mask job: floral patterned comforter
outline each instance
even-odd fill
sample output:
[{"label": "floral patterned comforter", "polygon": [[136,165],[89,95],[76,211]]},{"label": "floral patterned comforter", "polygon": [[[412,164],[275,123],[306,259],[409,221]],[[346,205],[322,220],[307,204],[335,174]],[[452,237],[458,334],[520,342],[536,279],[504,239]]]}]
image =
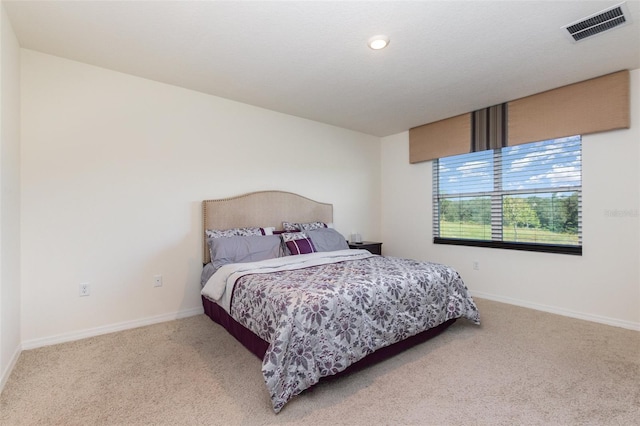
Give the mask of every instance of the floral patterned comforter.
[{"label": "floral patterned comforter", "polygon": [[275,412],[279,412],[289,399],[318,382],[321,377],[336,374],[372,352],[445,322],[450,319],[463,317],[479,325],[479,313],[465,285],[456,271],[444,265],[390,257],[372,256],[363,259],[344,261],[299,269],[259,274],[246,275],[235,282],[230,310],[231,316],[270,344],[263,360],[262,370]]}]

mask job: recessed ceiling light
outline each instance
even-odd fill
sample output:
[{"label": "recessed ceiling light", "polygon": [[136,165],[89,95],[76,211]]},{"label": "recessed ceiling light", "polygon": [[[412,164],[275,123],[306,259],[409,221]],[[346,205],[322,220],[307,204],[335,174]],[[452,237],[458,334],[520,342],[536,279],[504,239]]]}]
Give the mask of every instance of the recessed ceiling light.
[{"label": "recessed ceiling light", "polygon": [[372,37],[368,40],[368,44],[371,49],[378,50],[385,48],[388,45],[389,41],[389,37],[385,35],[378,35],[373,37]]}]

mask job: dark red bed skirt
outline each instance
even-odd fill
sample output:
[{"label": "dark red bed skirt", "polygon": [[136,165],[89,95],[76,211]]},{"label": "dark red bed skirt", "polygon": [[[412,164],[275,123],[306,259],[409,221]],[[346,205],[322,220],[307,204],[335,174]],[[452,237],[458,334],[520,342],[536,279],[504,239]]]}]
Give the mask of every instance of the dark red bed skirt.
[{"label": "dark red bed skirt", "polygon": [[[215,322],[221,325],[233,336],[241,343],[261,360],[262,360],[268,348],[269,344],[258,336],[235,320],[222,308],[217,304],[202,296],[202,300],[205,313],[208,316]],[[343,371],[331,377],[338,377],[356,371],[397,354],[407,349],[438,335],[445,330],[457,320],[452,319],[440,325],[410,337],[404,340],[380,349],[357,362],[353,364]]]}]

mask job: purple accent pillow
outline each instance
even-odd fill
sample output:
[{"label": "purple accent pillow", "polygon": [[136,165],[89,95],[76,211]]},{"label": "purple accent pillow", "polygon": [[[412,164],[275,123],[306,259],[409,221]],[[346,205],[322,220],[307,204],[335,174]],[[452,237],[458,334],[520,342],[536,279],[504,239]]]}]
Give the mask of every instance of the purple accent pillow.
[{"label": "purple accent pillow", "polygon": [[292,255],[304,254],[317,252],[313,244],[309,238],[302,238],[297,240],[287,241],[286,245]]}]

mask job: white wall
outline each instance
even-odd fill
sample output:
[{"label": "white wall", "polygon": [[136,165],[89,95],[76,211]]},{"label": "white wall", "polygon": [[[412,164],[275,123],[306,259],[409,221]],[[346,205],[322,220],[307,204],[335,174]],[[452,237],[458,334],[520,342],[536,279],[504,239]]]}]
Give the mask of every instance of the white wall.
[{"label": "white wall", "polygon": [[[431,163],[408,164],[408,133],[378,138],[23,49],[21,73],[21,210],[11,209],[21,215],[22,341],[27,348],[199,312],[201,200],[265,189],[287,190],[334,204],[336,226],[345,236],[356,229],[367,239],[383,241],[385,254],[439,261],[456,266],[475,295],[632,328],[640,328],[640,228],[637,214],[626,217],[605,216],[605,211],[617,209],[638,212],[640,181],[637,164],[640,159],[639,70],[632,71],[632,129],[584,136],[583,153],[583,181],[584,253],[582,257],[431,244]],[[91,297],[78,298],[79,282],[90,282]],[[151,276],[161,273],[165,286],[154,289]],[[14,335],[19,320],[9,319]],[[472,261],[480,262],[480,271],[471,270]],[[1,320],[4,325],[9,317],[3,308]],[[615,192],[606,186],[611,184],[619,185]]]},{"label": "white wall", "polygon": [[[201,309],[199,276],[201,269],[201,200],[231,196],[258,190],[277,189],[295,192],[319,201],[334,203],[335,227],[346,236],[357,228],[366,238],[379,239],[380,171],[380,139],[374,137],[115,72],[22,49],[22,333],[24,348],[62,341],[150,321],[197,313]],[[90,282],[91,296],[80,298],[77,288],[81,282]],[[164,287],[153,288],[152,275],[163,274]]]},{"label": "white wall", "polygon": [[0,28],[1,46],[0,69],[0,186],[0,392],[8,376],[20,353],[20,184],[20,136],[19,132],[20,112],[20,56],[19,45],[4,9],[4,5],[0,4]]},{"label": "white wall", "polygon": [[[639,200],[640,180],[639,170],[640,148],[640,70],[632,70],[631,75],[631,129],[583,136],[583,256],[576,256],[433,244],[431,219],[432,162],[409,165],[408,131],[382,139],[382,235],[386,254],[442,262],[456,267],[474,295],[633,329],[640,329],[640,251]],[[624,216],[607,215],[607,211],[620,211]],[[479,261],[480,270],[472,270],[473,261]]]}]

